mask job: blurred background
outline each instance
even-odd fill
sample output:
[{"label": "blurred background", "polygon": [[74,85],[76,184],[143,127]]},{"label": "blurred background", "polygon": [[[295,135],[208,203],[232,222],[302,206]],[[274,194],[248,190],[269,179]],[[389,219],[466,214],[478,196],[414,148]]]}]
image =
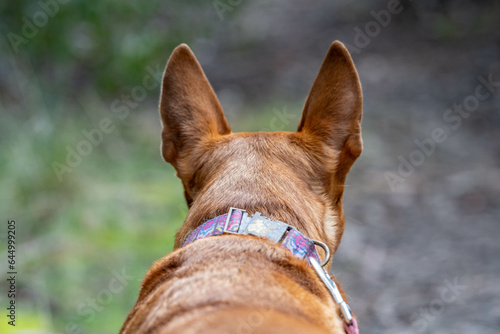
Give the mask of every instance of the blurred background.
[{"label": "blurred background", "polygon": [[[187,213],[180,181],[160,156],[160,126],[157,108],[159,93],[158,79],[174,46],[185,42],[193,49],[218,95],[234,131],[256,131],[295,130],[304,101],[332,40],[345,42],[358,69],[364,92],[363,136],[365,149],[348,178],[345,195],[346,233],[332,265],[359,320],[362,333],[498,333],[500,329],[500,241],[500,130],[500,2],[491,0],[353,1],[245,1],[227,0],[176,2],[171,1],[59,0],[0,2],[0,140],[1,284],[0,303],[3,310],[0,333],[116,333],[137,298],[140,281],[153,262],[172,250],[174,235]],[[17,220],[17,320],[15,330],[6,324],[5,309],[7,304],[7,219]]]}]

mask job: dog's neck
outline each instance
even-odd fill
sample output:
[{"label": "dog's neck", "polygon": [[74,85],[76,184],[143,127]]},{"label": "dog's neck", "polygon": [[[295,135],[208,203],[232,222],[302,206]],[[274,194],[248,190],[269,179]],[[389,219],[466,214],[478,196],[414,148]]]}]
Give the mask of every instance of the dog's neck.
[{"label": "dog's neck", "polygon": [[256,200],[257,194],[253,196],[249,193],[243,196],[236,191],[226,191],[221,197],[214,193],[215,189],[209,188],[193,201],[184,224],[177,234],[175,248],[180,248],[188,236],[191,232],[206,221],[220,215],[227,213],[230,207],[238,207],[247,211],[250,215],[256,212],[259,212],[272,220],[278,220],[295,227],[307,237],[325,242],[333,252],[337,246],[331,236],[335,236],[335,228],[341,224],[337,224],[337,220],[342,218],[332,214],[332,210],[326,209],[320,198],[313,196],[299,198],[295,201],[284,202],[279,200],[280,196],[273,196],[263,197],[259,200]]},{"label": "dog's neck", "polygon": [[[324,166],[335,165],[336,160],[322,159],[313,157],[332,155],[298,148],[313,145],[303,136],[294,132],[252,134],[242,133],[217,136],[204,141],[203,150],[196,150],[179,156],[176,167],[179,177],[183,183],[190,209],[185,222],[177,235],[175,247],[180,247],[191,232],[204,222],[228,211],[230,207],[237,207],[245,210],[250,214],[257,212],[273,220],[279,220],[296,228],[306,236],[324,242],[335,252],[343,232],[343,218],[341,206],[342,191],[332,197],[331,188],[338,189],[331,184],[334,174]],[[290,163],[290,156],[298,163]]]}]

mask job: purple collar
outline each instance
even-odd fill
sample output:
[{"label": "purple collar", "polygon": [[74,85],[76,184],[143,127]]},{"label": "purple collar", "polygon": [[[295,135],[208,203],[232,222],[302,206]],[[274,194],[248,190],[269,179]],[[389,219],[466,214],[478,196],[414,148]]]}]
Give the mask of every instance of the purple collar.
[{"label": "purple collar", "polygon": [[[322,267],[326,265],[330,258],[330,253],[328,247],[322,242],[312,239],[307,238],[295,228],[280,221],[272,221],[268,218],[262,216],[257,211],[253,216],[249,217],[245,210],[234,208],[230,208],[229,212],[207,221],[195,229],[188,237],[182,246],[185,246],[197,240],[207,237],[225,234],[247,235],[251,235],[267,239],[276,243],[279,243],[281,247],[291,252],[293,256],[301,260],[305,260],[308,264],[314,268],[336,302],[339,306],[344,320],[344,328],[347,334],[359,334],[357,323],[355,319],[352,315],[349,307],[343,299],[335,282],[331,279],[326,270]],[[324,260],[320,264],[320,259],[315,246],[319,246],[324,249],[326,255]]]},{"label": "purple collar", "polygon": [[[287,249],[297,258],[301,260],[306,260],[310,265],[309,258],[312,257],[318,261],[321,261],[314,244],[318,244],[326,250],[329,250],[324,244],[306,237],[295,228],[279,221],[274,221],[262,216],[258,212],[249,218],[245,210],[231,208],[230,212],[214,218],[206,222],[193,231],[186,240],[183,246],[202,238],[213,236],[221,235],[225,233],[234,234],[247,235],[247,234],[266,238],[276,243],[281,243],[281,247]],[[325,265],[328,261],[329,255],[327,255],[326,262],[321,265]]]}]

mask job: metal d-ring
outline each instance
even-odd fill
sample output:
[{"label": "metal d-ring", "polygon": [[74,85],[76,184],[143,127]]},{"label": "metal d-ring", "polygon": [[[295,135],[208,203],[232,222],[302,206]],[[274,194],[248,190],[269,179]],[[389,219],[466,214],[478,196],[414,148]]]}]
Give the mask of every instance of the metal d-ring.
[{"label": "metal d-ring", "polygon": [[319,264],[323,267],[329,262],[331,255],[330,251],[327,245],[324,243],[320,241],[312,239],[310,239],[314,244],[321,247],[325,252],[325,257],[321,263]]}]

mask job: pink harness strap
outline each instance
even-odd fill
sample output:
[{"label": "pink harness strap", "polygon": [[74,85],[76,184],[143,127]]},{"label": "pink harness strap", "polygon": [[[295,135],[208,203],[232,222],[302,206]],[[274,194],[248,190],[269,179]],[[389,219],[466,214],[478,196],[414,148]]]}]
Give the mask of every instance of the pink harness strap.
[{"label": "pink harness strap", "polygon": [[348,334],[359,334],[359,331],[357,322],[355,318],[353,316],[352,321],[352,322],[349,326],[344,319],[343,323],[345,332]]}]

